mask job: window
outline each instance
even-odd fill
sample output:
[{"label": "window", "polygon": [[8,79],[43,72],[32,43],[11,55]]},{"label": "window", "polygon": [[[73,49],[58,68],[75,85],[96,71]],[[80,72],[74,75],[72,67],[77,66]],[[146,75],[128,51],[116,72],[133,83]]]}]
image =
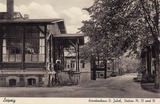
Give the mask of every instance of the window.
[{"label": "window", "polygon": [[27,29],[25,41],[25,61],[28,62],[44,62],[45,58],[45,39],[43,34],[39,32],[38,28],[33,26],[31,28],[31,26],[29,27],[28,25]]},{"label": "window", "polygon": [[82,60],[80,61],[81,65],[81,68],[85,68],[85,64],[84,60]]},{"label": "window", "polygon": [[[3,27],[4,32],[3,37],[3,43],[2,48],[3,46],[2,61],[5,62],[22,62],[22,52],[24,52],[25,56],[25,62],[44,62],[45,60],[45,36],[40,32],[39,28],[44,29],[40,27],[38,28],[35,26],[5,26],[7,27]],[[24,41],[22,40],[25,39]]]},{"label": "window", "polygon": [[70,65],[67,65],[67,68],[70,68]]},{"label": "window", "polygon": [[29,86],[34,85],[36,85],[36,79],[32,78],[28,79],[28,84]]},{"label": "window", "polygon": [[9,86],[11,87],[16,86],[16,79],[10,79],[9,82]]},{"label": "window", "polygon": [[75,61],[73,60],[71,60],[71,68],[75,68]]},{"label": "window", "polygon": [[[21,31],[23,31],[23,28],[19,27],[15,27],[11,26],[6,28],[8,30],[7,32],[3,34],[3,46],[2,44],[3,50],[3,55],[2,53],[3,58],[3,62],[21,62],[22,60],[22,38]],[[18,34],[17,32],[16,34],[16,30],[19,30]]]}]

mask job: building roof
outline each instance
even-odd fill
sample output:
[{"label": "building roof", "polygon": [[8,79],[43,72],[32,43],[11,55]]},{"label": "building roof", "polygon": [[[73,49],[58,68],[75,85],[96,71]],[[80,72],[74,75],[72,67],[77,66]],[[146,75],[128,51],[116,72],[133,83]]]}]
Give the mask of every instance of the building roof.
[{"label": "building roof", "polygon": [[[70,41],[72,41],[72,43],[76,44],[78,38],[79,42],[79,45],[84,45],[84,34],[80,34],[76,33],[74,34],[63,34],[55,35],[54,38],[55,38],[59,41],[60,41],[65,45],[66,44],[70,44],[67,42]],[[68,41],[67,41],[67,40],[68,40]]]},{"label": "building roof", "polygon": [[14,24],[19,23],[17,24],[30,23],[37,23],[38,24],[43,23],[48,24],[53,23],[62,22],[65,20],[61,19],[24,19],[18,20],[20,19],[16,20],[0,20],[0,24]]},{"label": "building roof", "polygon": [[84,37],[84,34],[80,34],[76,33],[74,34],[61,34],[53,36],[56,38],[71,38]]},{"label": "building roof", "polygon": [[52,24],[57,23],[60,29],[61,33],[66,33],[66,28],[64,22],[64,20],[63,19],[59,19],[56,18],[52,19],[22,19],[8,20],[4,19],[0,20],[0,24],[1,26],[10,25],[16,25],[14,26],[19,25],[23,25],[21,26],[26,25],[33,25],[37,26],[44,25],[48,25]]}]

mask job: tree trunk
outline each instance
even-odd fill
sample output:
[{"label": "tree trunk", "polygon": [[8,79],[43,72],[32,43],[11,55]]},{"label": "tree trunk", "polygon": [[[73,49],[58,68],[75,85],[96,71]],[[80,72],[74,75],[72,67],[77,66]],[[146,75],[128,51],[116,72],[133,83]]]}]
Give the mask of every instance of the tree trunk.
[{"label": "tree trunk", "polygon": [[155,64],[156,62],[155,71],[155,89],[159,89],[160,85],[160,81],[159,74],[160,70],[159,72],[159,42],[155,42],[155,50],[156,60]]}]

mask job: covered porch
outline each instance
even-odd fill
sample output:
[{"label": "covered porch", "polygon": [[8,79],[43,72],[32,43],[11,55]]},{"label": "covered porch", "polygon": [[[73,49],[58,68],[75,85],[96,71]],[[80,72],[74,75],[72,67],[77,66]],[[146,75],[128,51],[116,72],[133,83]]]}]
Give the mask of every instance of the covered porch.
[{"label": "covered porch", "polygon": [[[54,46],[53,50],[51,54],[51,56],[54,56],[54,59],[50,59],[51,61],[51,65],[55,67],[50,69],[54,69],[50,75],[50,84],[49,86],[59,85],[78,84],[80,82],[80,78],[79,61],[79,47],[84,44],[84,38],[83,34],[64,34],[54,35],[52,34],[53,39],[51,39],[51,42],[52,44],[50,44],[52,48],[52,45]],[[69,70],[66,70],[66,63],[65,54],[64,52],[66,48],[72,48],[70,47],[74,48],[74,51],[76,54],[75,58],[76,62],[76,70],[73,70],[69,68]],[[53,74],[54,73],[56,74]]]}]

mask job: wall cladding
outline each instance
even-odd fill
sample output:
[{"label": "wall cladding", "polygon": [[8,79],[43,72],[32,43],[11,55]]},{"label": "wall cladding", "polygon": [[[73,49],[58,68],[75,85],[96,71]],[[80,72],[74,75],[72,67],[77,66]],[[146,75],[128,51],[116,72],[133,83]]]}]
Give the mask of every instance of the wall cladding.
[{"label": "wall cladding", "polygon": [[6,76],[4,75],[0,75],[0,87],[5,87],[6,85]]},{"label": "wall cladding", "polygon": [[38,82],[36,83],[38,84],[34,85],[38,87],[43,86],[44,82],[43,81],[44,75],[40,74],[0,74],[0,87],[10,87],[8,81],[7,82],[8,78],[12,79],[12,76],[14,80],[16,76],[19,80],[16,81],[18,81],[15,87],[23,87],[27,86],[27,82],[25,82],[25,78],[27,77],[33,76],[38,79],[36,81]]}]

